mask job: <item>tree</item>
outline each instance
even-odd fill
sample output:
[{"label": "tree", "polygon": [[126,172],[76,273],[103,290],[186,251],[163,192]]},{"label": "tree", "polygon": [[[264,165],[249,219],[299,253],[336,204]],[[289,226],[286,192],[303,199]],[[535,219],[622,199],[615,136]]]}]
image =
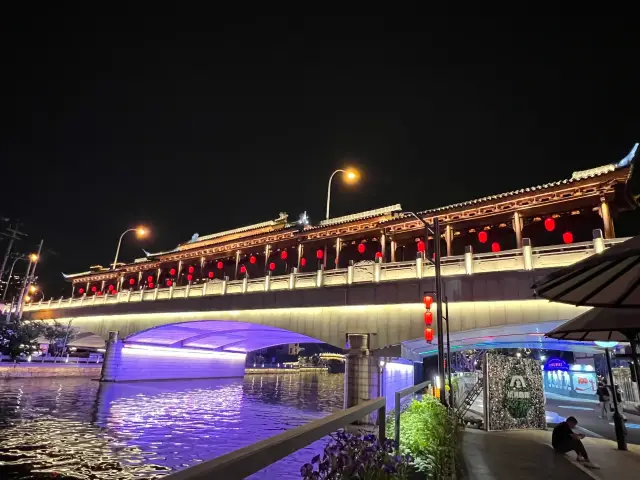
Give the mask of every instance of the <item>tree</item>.
[{"label": "tree", "polygon": [[[57,344],[65,342],[69,342],[75,338],[75,334],[74,330],[68,327],[63,325],[56,321],[52,323],[45,324],[43,336],[49,341],[50,345],[52,344],[57,347]],[[56,353],[55,351],[51,352],[52,353]],[[55,347],[54,350],[58,350]]]},{"label": "tree", "polygon": [[45,328],[43,323],[38,321],[22,321],[12,317],[7,323],[0,323],[0,354],[8,355],[14,360],[22,354],[28,355],[38,350],[38,346],[37,338],[43,334]]}]

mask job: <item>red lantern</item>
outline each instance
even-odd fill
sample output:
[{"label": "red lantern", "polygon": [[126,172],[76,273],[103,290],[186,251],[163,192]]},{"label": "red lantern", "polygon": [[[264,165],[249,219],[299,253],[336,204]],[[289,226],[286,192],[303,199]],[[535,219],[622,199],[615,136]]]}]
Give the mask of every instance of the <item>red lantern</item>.
[{"label": "red lantern", "polygon": [[306,262],[306,258],[302,257],[300,263],[301,267],[302,267],[306,266],[307,260]]},{"label": "red lantern", "polygon": [[380,252],[376,252],[375,257],[378,259],[382,258],[382,253]]},{"label": "red lantern", "polygon": [[257,262],[257,258],[255,256],[251,256],[249,260],[249,261],[251,264],[255,264]]},{"label": "red lantern", "polygon": [[132,285],[136,284],[135,283],[135,280],[132,278],[129,279],[129,284]]},{"label": "red lantern", "polygon": [[427,343],[432,343],[433,339],[433,329],[429,328],[425,328],[424,331],[424,338]]},{"label": "red lantern", "polygon": [[102,291],[98,291],[97,294],[97,296],[101,296],[102,295]]},{"label": "red lantern", "polygon": [[217,264],[217,268],[221,270],[223,269],[224,265],[222,261],[218,261]]},{"label": "red lantern", "polygon": [[564,233],[562,237],[565,244],[569,244],[573,243],[574,239],[572,232],[568,231]]},{"label": "red lantern", "polygon": [[417,246],[418,252],[422,253],[425,252],[426,246],[424,241],[421,240],[417,242]]},{"label": "red lantern", "polygon": [[546,230],[550,232],[554,230],[556,225],[556,224],[555,220],[551,217],[549,217],[544,220],[544,226]]},{"label": "red lantern", "polygon": [[153,287],[154,289],[154,284],[153,282],[149,282],[148,287],[152,289]]},{"label": "red lantern", "polygon": [[78,292],[80,293],[78,294],[82,294],[80,295],[84,294],[84,290],[85,292],[84,288],[80,287],[82,288],[79,288]]},{"label": "red lantern", "polygon": [[364,253],[366,250],[366,245],[364,243],[360,243],[357,248],[357,249],[360,254],[364,254]]},{"label": "red lantern", "polygon": [[172,280],[168,279],[166,282],[166,285],[169,287],[171,287],[173,283]]},{"label": "red lantern", "polygon": [[169,272],[171,276],[175,276],[176,274],[176,270],[175,268],[171,268]]},{"label": "red lantern", "polygon": [[426,311],[424,314],[424,320],[425,326],[429,327],[430,326],[432,325],[433,317],[433,313],[430,311]]},{"label": "red lantern", "polygon": [[271,271],[275,270],[276,266],[277,265],[273,262],[272,261],[269,265],[269,268]]},{"label": "red lantern", "polygon": [[492,253],[493,252],[499,252],[501,251],[501,247],[499,243],[497,242],[493,242],[491,246]]},{"label": "red lantern", "polygon": [[215,278],[214,277],[214,273],[215,272],[212,271],[208,272],[208,277],[211,279]]},{"label": "red lantern", "polygon": [[108,288],[109,291],[113,291],[115,288],[113,284],[110,284]]},{"label": "red lantern", "polygon": [[192,274],[193,273],[194,273],[195,268],[193,266],[189,266],[188,269],[188,273]]},{"label": "red lantern", "polygon": [[286,260],[288,256],[288,252],[285,250],[281,251],[281,252],[280,256],[282,260]]},{"label": "red lantern", "polygon": [[148,276],[147,279],[148,283],[153,283],[153,276]]},{"label": "red lantern", "polygon": [[478,239],[480,243],[486,243],[488,239],[488,235],[486,231],[480,231],[478,234]]},{"label": "red lantern", "polygon": [[193,275],[189,274],[187,275],[187,279],[190,283],[193,279]]},{"label": "red lantern", "polygon": [[97,287],[95,286],[94,285],[91,289],[91,290],[94,294],[97,290]]},{"label": "red lantern", "polygon": [[318,249],[316,253],[317,260],[318,259],[322,259],[324,255],[324,253],[322,249]]},{"label": "red lantern", "polygon": [[423,298],[423,302],[427,310],[430,309],[433,302],[433,297],[429,296],[430,295],[425,295]]},{"label": "red lantern", "polygon": [[242,273],[246,273],[246,268],[243,264],[240,268],[240,272]]}]

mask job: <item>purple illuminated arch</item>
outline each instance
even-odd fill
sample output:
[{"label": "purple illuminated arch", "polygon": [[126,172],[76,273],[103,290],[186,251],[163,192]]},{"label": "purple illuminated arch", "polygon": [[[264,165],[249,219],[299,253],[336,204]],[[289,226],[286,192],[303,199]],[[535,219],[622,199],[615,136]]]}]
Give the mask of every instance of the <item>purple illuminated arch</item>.
[{"label": "purple illuminated arch", "polygon": [[158,326],[132,334],[124,340],[126,344],[133,344],[180,348],[193,348],[218,351],[239,352],[243,353],[278,345],[294,343],[324,343],[323,341],[297,333],[271,326],[244,322],[211,320],[176,323]]}]

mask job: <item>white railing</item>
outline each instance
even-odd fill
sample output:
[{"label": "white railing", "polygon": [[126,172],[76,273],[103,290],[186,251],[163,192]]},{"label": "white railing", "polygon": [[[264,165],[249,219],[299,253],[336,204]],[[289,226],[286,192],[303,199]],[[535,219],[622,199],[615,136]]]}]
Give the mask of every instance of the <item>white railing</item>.
[{"label": "white railing", "polygon": [[[357,264],[347,268],[270,277],[269,283],[263,278],[248,279],[245,286],[244,280],[236,280],[228,281],[212,280],[205,284],[196,284],[148,290],[126,291],[113,295],[106,294],[101,296],[53,299],[25,305],[24,310],[29,311],[49,309],[99,306],[109,304],[139,302],[208,296],[214,296],[284,290],[316,288],[354,284],[389,282],[408,279],[433,277],[435,273],[432,263],[419,259],[405,262]],[[557,268],[572,264],[593,254],[597,247],[595,242],[584,242],[572,244],[542,247],[530,249],[524,248],[499,252],[446,257],[442,259],[442,275],[447,276],[494,272]],[[604,240],[604,248],[625,241],[625,239]]]}]

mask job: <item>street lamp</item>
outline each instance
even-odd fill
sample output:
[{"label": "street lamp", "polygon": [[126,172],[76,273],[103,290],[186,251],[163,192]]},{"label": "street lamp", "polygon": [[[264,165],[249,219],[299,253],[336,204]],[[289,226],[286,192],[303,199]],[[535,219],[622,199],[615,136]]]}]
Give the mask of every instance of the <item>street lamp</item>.
[{"label": "street lamp", "polygon": [[331,175],[329,179],[328,186],[326,208],[326,219],[329,219],[330,211],[330,203],[331,189],[332,181],[335,175],[340,172],[344,174],[343,176],[345,181],[349,183],[353,183],[357,181],[359,176],[356,170],[351,168],[346,170],[344,169],[338,169],[334,171]]},{"label": "street lamp", "polygon": [[123,232],[120,237],[118,243],[116,251],[115,257],[112,268],[114,270],[116,269],[118,258],[122,240],[125,235],[129,232],[136,232],[136,235],[140,238],[146,236],[148,232],[144,227],[139,227],[137,228],[129,229]]}]

